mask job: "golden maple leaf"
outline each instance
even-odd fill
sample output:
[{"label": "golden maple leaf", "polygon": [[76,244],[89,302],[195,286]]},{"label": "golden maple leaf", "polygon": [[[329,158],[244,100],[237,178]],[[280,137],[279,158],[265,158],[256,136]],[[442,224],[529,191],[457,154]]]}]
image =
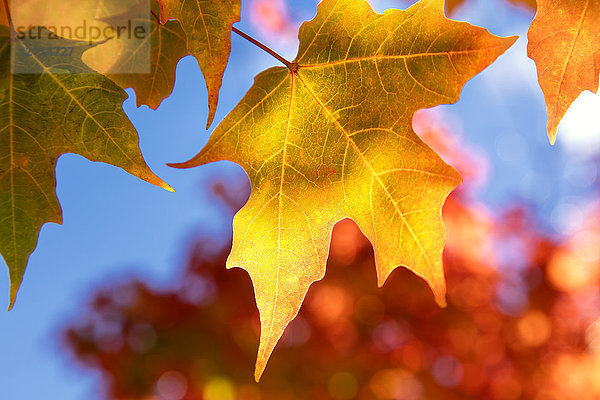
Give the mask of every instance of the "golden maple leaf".
[{"label": "golden maple leaf", "polygon": [[222,79],[228,60],[231,48],[231,30],[233,23],[240,20],[240,0],[160,0],[161,8],[161,20],[166,21],[170,19],[175,19],[179,21],[187,37],[187,46],[189,53],[195,57],[203,74],[206,83],[208,94],[209,115],[207,124],[207,128],[210,126],[215,116]]},{"label": "golden maple leaf", "polygon": [[77,153],[90,160],[113,164],[138,177],[169,190],[173,190],[149,170],[140,152],[137,133],[122,109],[122,103],[127,97],[126,93],[107,78],[91,70],[81,60],[82,53],[90,47],[86,42],[68,40],[54,36],[49,30],[33,27],[21,40],[17,34],[11,40],[9,27],[0,26],[0,222],[0,249],[9,268],[11,284],[11,307],[14,302],[29,256],[36,246],[39,229],[46,222],[62,223],[62,214],[55,190],[55,165],[60,154]]},{"label": "golden maple leaf", "polygon": [[555,143],[558,125],[572,103],[584,90],[598,91],[599,84],[600,62],[600,2],[593,0],[538,0],[538,11],[529,31],[528,55],[535,61],[538,71],[538,79],[544,94],[548,117],[547,130],[551,144]]},{"label": "golden maple leaf", "polygon": [[445,285],[441,258],[445,237],[441,208],[447,196],[461,181],[459,174],[416,136],[411,125],[413,114],[419,109],[457,101],[464,83],[485,68],[515,42],[516,38],[496,38],[484,29],[445,19],[443,0],[423,0],[405,11],[389,10],[380,15],[373,11],[366,0],[325,0],[319,5],[316,18],[302,25],[299,32],[300,46],[297,58],[288,68],[278,67],[262,72],[244,98],[216,129],[205,148],[191,161],[173,166],[184,168],[227,159],[241,165],[249,176],[253,188],[248,204],[235,216],[233,246],[227,265],[246,269],[252,277],[262,328],[255,375],[259,380],[269,357],[286,326],[296,315],[311,284],[324,276],[332,228],[341,219],[352,218],[374,246],[379,286],[397,266],[406,266],[428,282],[439,304],[445,304]]}]

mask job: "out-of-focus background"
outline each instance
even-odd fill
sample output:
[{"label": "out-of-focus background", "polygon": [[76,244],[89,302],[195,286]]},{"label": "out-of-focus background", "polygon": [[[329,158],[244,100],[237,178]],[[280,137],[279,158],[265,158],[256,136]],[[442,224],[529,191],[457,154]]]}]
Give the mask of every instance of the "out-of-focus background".
[{"label": "out-of-focus background", "polygon": [[[259,385],[252,382],[253,362],[258,343],[258,315],[249,278],[242,270],[225,271],[224,264],[231,238],[232,215],[244,204],[250,189],[242,168],[223,162],[184,171],[167,168],[166,163],[186,160],[199,151],[211,133],[203,128],[208,115],[203,77],[193,57],[179,62],[175,91],[156,111],[136,106],[133,91],[123,107],[139,132],[142,151],[151,168],[178,191],[174,195],[141,182],[111,166],[92,163],[77,155],[63,155],[57,166],[58,192],[64,215],[64,225],[44,225],[13,311],[0,313],[0,399],[151,399],[155,400],[304,399],[600,399],[600,206],[598,202],[598,155],[600,151],[600,97],[587,92],[576,101],[560,127],[557,146],[550,147],[545,132],[545,108],[533,61],[526,57],[526,32],[535,12],[513,0],[467,0],[451,16],[484,27],[498,35],[520,35],[518,43],[489,68],[466,85],[459,103],[419,112],[414,121],[416,132],[464,175],[465,184],[452,195],[443,210],[449,236],[444,258],[449,290],[449,308],[438,309],[425,283],[403,269],[396,271],[382,289],[377,289],[371,247],[350,220],[336,225],[326,279],[312,286],[303,308],[275,352]],[[236,25],[290,59],[295,58],[298,25],[315,16],[317,0],[243,0],[242,21]],[[221,120],[250,87],[256,74],[278,61],[235,35],[215,122]],[[370,0],[376,10],[407,7],[408,0]],[[0,292],[8,306],[8,272],[1,265]]]}]

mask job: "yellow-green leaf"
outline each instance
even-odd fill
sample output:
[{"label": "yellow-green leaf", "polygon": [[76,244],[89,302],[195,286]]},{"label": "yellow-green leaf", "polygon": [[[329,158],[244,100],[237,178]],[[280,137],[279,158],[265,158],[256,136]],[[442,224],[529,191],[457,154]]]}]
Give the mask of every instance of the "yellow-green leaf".
[{"label": "yellow-green leaf", "polygon": [[259,74],[249,92],[216,129],[205,148],[193,159],[176,167],[191,167],[219,160],[230,160],[242,166],[249,176],[252,186],[251,198],[234,219],[233,247],[227,265],[247,269],[253,281],[262,327],[255,375],[259,378],[272,351],[287,325],[296,315],[310,285],[324,276],[332,228],[342,218],[352,218],[374,245],[379,285],[383,284],[395,267],[406,266],[429,282],[439,304],[445,304],[445,285],[441,258],[445,237],[441,208],[447,196],[460,182],[460,176],[416,136],[411,125],[413,114],[419,109],[457,101],[463,84],[490,64],[514,42],[516,38],[497,38],[483,29],[444,18],[444,0],[423,0],[405,11],[389,10],[382,15],[376,14],[365,0],[325,0],[319,5],[316,17],[301,26],[299,52],[292,69],[276,67]]},{"label": "yellow-green leaf", "polygon": [[[42,39],[11,40],[8,27],[0,26],[0,250],[9,268],[11,283],[11,307],[14,302],[29,256],[36,246],[38,234],[42,225],[47,222],[62,223],[62,213],[55,191],[55,165],[60,154],[77,153],[91,160],[113,164],[138,177],[166,189],[171,188],[152,173],[145,163],[139,150],[137,133],[122,109],[122,102],[127,98],[126,93],[108,79],[92,71],[81,60],[82,53],[90,47],[85,43],[57,38],[48,39],[49,31],[32,28],[32,32],[41,32]],[[28,73],[11,73],[11,45],[13,46],[15,72]]]},{"label": "yellow-green leaf", "polygon": [[554,145],[558,126],[573,101],[585,90],[598,91],[600,70],[600,3],[596,0],[538,0],[538,11],[529,31],[528,55],[535,61],[538,71],[538,79],[545,97],[548,118],[547,129],[550,141]]},{"label": "yellow-green leaf", "polygon": [[208,94],[209,115],[206,127],[210,126],[215,116],[222,79],[228,60],[231,48],[231,28],[234,22],[239,21],[240,17],[240,0],[160,0],[162,6],[161,21],[175,19],[179,21],[187,37],[187,46],[189,53],[196,58],[205,79]]},{"label": "yellow-green leaf", "polygon": [[[179,60],[188,54],[186,46],[186,35],[178,21],[169,21],[162,25],[155,17],[161,13],[157,3],[153,2],[154,15],[148,14],[142,17],[152,27],[147,40],[124,40],[125,47],[121,49],[119,58],[111,67],[106,75],[116,83],[123,88],[132,87],[136,93],[137,106],[145,104],[152,108],[156,109],[164,99],[170,96],[174,86],[176,69]],[[126,26],[128,21],[136,22],[132,17],[136,13],[130,12],[102,19],[112,26]],[[139,73],[139,63],[149,63],[150,73]],[[139,57],[145,57],[148,53],[151,60],[139,60]]]}]

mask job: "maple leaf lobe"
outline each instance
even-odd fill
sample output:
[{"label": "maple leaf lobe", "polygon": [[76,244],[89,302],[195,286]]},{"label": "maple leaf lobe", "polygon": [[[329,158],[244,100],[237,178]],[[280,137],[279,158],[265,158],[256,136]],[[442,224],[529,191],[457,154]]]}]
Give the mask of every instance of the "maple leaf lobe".
[{"label": "maple leaf lobe", "polygon": [[211,124],[215,115],[223,76],[228,60],[231,48],[231,30],[233,23],[240,20],[241,0],[160,0],[161,12],[161,21],[165,22],[170,19],[175,19],[180,22],[187,39],[187,48],[190,54],[196,58],[205,79],[208,93],[209,115],[207,123],[207,129]]}]

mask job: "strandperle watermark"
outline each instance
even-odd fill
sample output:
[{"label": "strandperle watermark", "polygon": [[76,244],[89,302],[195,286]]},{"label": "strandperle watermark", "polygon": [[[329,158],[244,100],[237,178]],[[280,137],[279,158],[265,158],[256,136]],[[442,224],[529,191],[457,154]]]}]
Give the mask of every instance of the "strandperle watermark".
[{"label": "strandperle watermark", "polygon": [[129,20],[122,25],[100,27],[96,25],[89,25],[85,19],[81,24],[74,26],[35,26],[31,25],[27,27],[23,26],[15,26],[16,36],[19,39],[42,40],[54,40],[67,39],[72,40],[87,41],[89,45],[111,39],[142,40],[146,39],[150,33],[148,27],[138,21],[134,22]]},{"label": "strandperle watermark", "polygon": [[[149,73],[151,69],[151,42],[150,38],[152,27],[150,5],[149,0],[122,0],[119,10],[114,10],[114,14],[108,14],[67,24],[25,25],[15,24],[11,34],[13,40],[11,48],[11,73],[22,74],[32,74],[43,73],[49,67],[56,73],[70,73],[83,71],[81,57],[84,52],[94,47],[101,46],[110,41],[118,41],[122,59],[131,58],[126,62],[114,62],[109,73]],[[27,12],[21,12],[19,21],[27,21]],[[17,4],[10,8],[19,12]],[[117,58],[118,53],[105,56]]]}]

